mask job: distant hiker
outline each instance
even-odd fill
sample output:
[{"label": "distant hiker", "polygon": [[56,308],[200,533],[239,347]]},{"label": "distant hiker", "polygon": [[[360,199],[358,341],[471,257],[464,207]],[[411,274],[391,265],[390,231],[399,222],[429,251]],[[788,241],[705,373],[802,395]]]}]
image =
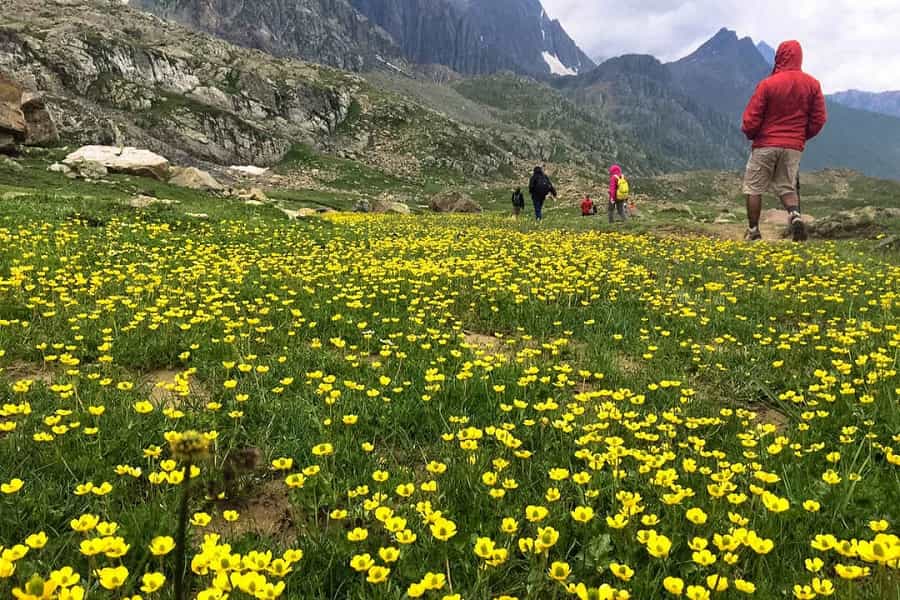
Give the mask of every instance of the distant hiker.
[{"label": "distant hiker", "polygon": [[610,176],[608,212],[609,223],[613,223],[615,219],[615,213],[617,212],[622,221],[626,221],[627,217],[625,211],[625,206],[630,194],[630,186],[619,165],[612,165],[609,170]]},{"label": "distant hiker", "polygon": [[522,193],[521,188],[515,188],[517,189],[513,192],[512,199],[513,215],[517,217],[519,216],[524,208],[525,204],[525,199]]},{"label": "distant hiker", "polygon": [[781,44],[776,55],[773,73],[759,84],[744,113],[742,129],[748,139],[752,140],[752,152],[747,165],[743,188],[746,197],[749,226],[746,236],[748,240],[760,240],[759,222],[762,206],[762,195],[772,188],[779,197],[788,213],[792,238],[796,241],[805,241],[807,237],[806,227],[801,218],[797,185],[801,158],[807,141],[819,134],[827,121],[827,109],[819,81],[802,71],[802,48],[798,41],[786,41]]},{"label": "distant hiker", "polygon": [[557,193],[549,178],[544,172],[541,166],[534,167],[534,171],[529,184],[529,191],[533,202],[535,213],[535,218],[542,221],[542,213],[544,201],[548,195],[552,195],[556,199]]},{"label": "distant hiker", "polygon": [[596,207],[593,200],[588,196],[590,195],[585,195],[581,203],[581,210],[582,216],[590,216],[597,214]]}]

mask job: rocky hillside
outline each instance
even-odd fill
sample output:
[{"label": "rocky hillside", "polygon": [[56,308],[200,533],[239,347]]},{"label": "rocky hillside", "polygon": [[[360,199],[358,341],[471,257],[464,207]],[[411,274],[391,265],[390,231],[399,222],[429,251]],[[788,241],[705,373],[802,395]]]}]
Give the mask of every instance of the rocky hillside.
[{"label": "rocky hillside", "polygon": [[112,2],[75,2],[52,0],[39,4],[23,0],[8,0],[12,8],[0,26],[0,68],[29,89],[44,91],[64,140],[74,143],[108,143],[124,141],[154,150],[176,160],[198,159],[216,163],[268,165],[278,161],[294,141],[311,141],[331,134],[347,118],[354,96],[360,92],[362,81],[324,68],[273,59],[265,54],[243,50]]},{"label": "rocky hillside", "polygon": [[244,0],[128,0],[130,5],[216,36],[241,46],[262,50],[276,56],[298,58],[347,70],[360,70],[378,65],[377,56],[392,59],[399,57],[402,52],[394,40],[383,30],[375,26],[346,0],[294,0],[290,2],[259,0],[248,2]]},{"label": "rocky hillside", "polygon": [[746,144],[731,118],[693,99],[683,92],[668,68],[654,57],[645,55],[627,55],[606,61],[593,71],[580,77],[559,81],[557,86],[582,109],[605,116],[623,130],[626,139],[643,150],[648,162],[658,170],[669,171],[699,168],[738,169],[746,158]]},{"label": "rocky hillside", "polygon": [[130,0],[131,5],[244,46],[261,49],[278,56],[290,56],[351,70],[390,65],[401,59],[422,65],[441,64],[465,74],[482,74],[505,70],[534,75],[566,75],[588,70],[595,65],[578,47],[558,22],[548,17],[539,0],[493,0],[489,2],[466,0],[267,0]]},{"label": "rocky hillside", "polygon": [[65,144],[120,143],[151,149],[180,164],[200,163],[273,165],[281,161],[291,148],[302,145],[341,155],[393,173],[410,174],[450,171],[484,176],[507,168],[521,155],[521,146],[502,148],[490,133],[454,121],[414,102],[375,89],[357,76],[330,68],[283,59],[230,44],[109,0],[49,0],[39,5],[26,0],[9,0],[10,11],[0,26],[0,69],[28,90],[41,92]]}]

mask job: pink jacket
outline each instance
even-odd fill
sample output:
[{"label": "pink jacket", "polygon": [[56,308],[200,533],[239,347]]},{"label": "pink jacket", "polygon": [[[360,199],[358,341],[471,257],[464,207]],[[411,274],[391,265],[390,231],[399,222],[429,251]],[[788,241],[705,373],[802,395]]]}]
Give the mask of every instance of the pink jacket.
[{"label": "pink jacket", "polygon": [[610,202],[615,202],[617,198],[618,179],[622,174],[622,168],[618,165],[612,165],[609,170],[610,175],[609,194],[609,198]]}]

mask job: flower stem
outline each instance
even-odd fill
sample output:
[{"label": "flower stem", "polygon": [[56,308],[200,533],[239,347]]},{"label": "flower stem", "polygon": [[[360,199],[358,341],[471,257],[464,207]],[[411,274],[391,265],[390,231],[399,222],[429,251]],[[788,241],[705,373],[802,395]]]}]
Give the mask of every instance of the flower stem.
[{"label": "flower stem", "polygon": [[192,461],[188,459],[185,469],[185,477],[183,483],[183,488],[179,508],[176,539],[175,568],[175,600],[185,600],[185,586],[186,574],[185,569],[186,547],[186,530],[191,478],[190,475],[191,471]]}]

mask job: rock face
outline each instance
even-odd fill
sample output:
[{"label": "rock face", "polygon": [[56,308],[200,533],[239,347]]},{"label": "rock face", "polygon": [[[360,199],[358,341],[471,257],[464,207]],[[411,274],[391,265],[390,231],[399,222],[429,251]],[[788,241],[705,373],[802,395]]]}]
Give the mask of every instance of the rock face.
[{"label": "rock face", "polygon": [[401,47],[409,60],[422,64],[442,64],[466,74],[484,74],[506,69],[529,75],[574,74],[590,70],[594,65],[593,61],[577,47],[558,21],[549,18],[539,0],[350,0],[359,11],[390,33]]},{"label": "rock face", "polygon": [[35,146],[51,146],[59,143],[60,139],[56,125],[47,107],[42,95],[32,92],[25,92],[22,97],[21,108],[28,126],[26,145]]},{"label": "rock face", "polygon": [[468,213],[470,214],[482,212],[482,208],[469,196],[461,192],[453,191],[448,192],[444,192],[433,197],[430,202],[429,207],[433,212],[442,213]]},{"label": "rock face", "polygon": [[[149,149],[183,164],[205,161],[224,165],[249,164],[268,166],[277,163],[294,142],[316,143],[332,134],[344,120],[361,82],[358,78],[322,67],[280,60],[201,35],[116,2],[92,0],[77,3],[66,0],[5,0],[0,30],[0,69],[28,89],[43,90],[43,99],[26,104],[26,111],[42,115],[42,109],[54,116],[61,138],[70,144],[125,144]],[[5,137],[22,138],[21,122],[3,111]],[[39,136],[52,138],[52,132],[41,126]]]},{"label": "rock face", "polygon": [[44,146],[56,144],[60,140],[55,124],[40,94],[24,90],[21,85],[0,72],[0,146],[12,147],[16,143],[35,146]]},{"label": "rock face", "polygon": [[294,0],[290,2],[267,0],[174,0],[133,0],[130,4],[165,18],[179,22],[193,29],[210,33],[241,46],[262,50],[274,55],[295,57],[348,70],[359,70],[377,64],[374,57],[378,55],[390,58],[399,56],[401,50],[386,32],[370,23],[346,0]]},{"label": "rock face", "polygon": [[18,143],[23,143],[27,136],[27,123],[21,109],[22,89],[15,83],[0,74],[0,152],[8,152],[13,151]]},{"label": "rock face", "polygon": [[169,178],[170,168],[168,160],[161,156],[147,150],[130,147],[95,146],[85,146],[68,155],[62,162],[76,170],[82,171],[77,165],[94,163],[101,165],[110,172],[149,177],[164,181]]},{"label": "rock face", "polygon": [[192,167],[183,168],[179,167],[175,167],[171,169],[173,175],[169,181],[170,184],[191,189],[210,191],[221,191],[225,187],[220,183],[208,172]]},{"label": "rock face", "polygon": [[296,0],[289,2],[277,0],[133,0],[133,5],[247,47],[261,49],[279,56],[293,56],[346,69],[358,70],[403,58],[421,64],[442,64],[463,73],[480,74],[506,69],[533,75],[545,75],[583,72],[593,67],[593,62],[576,45],[557,21],[549,19],[539,0]]}]

